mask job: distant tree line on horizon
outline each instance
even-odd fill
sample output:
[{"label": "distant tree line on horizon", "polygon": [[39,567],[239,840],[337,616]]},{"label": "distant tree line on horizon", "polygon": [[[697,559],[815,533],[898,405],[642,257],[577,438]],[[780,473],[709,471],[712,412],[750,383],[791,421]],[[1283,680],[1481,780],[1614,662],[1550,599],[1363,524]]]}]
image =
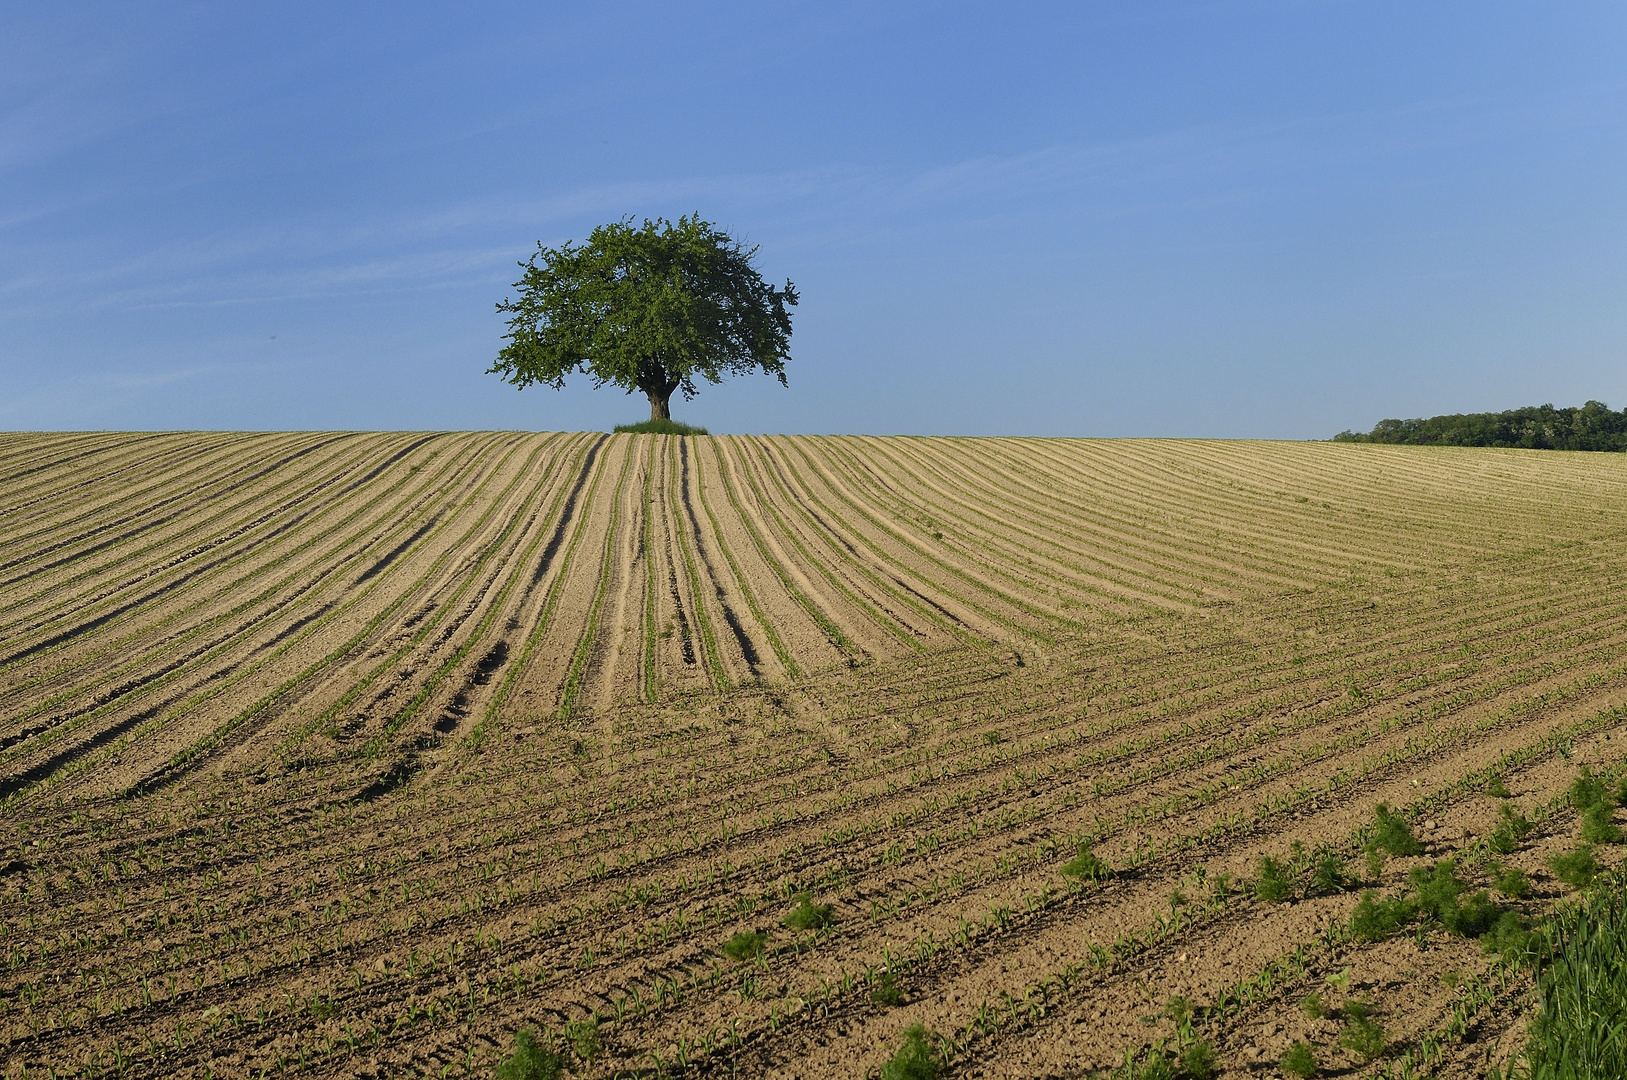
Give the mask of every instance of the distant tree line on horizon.
[{"label": "distant tree line on horizon", "polygon": [[1368,434],[1346,430],[1334,436],[1332,441],[1370,443],[1600,451],[1627,451],[1627,409],[1612,411],[1605,403],[1591,400],[1580,407],[1555,408],[1552,404],[1524,407],[1501,412],[1442,415],[1424,419],[1382,419]]}]

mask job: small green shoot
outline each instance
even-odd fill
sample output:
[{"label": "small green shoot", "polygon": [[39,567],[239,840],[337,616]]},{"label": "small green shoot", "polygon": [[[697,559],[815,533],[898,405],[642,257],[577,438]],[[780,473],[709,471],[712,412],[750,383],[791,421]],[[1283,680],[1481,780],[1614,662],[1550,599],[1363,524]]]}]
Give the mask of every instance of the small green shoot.
[{"label": "small green shoot", "polygon": [[1206,1040],[1198,1040],[1189,1044],[1181,1051],[1180,1062],[1185,1074],[1193,1080],[1211,1080],[1218,1073],[1218,1056],[1212,1045]]},{"label": "small green shoot", "polygon": [[1387,1035],[1383,1027],[1371,1018],[1371,1005],[1358,1001],[1346,1002],[1343,1010],[1347,1018],[1347,1023],[1338,1040],[1340,1046],[1353,1052],[1370,1061],[1381,1055],[1387,1043]]},{"label": "small green shoot", "polygon": [[1502,799],[1508,799],[1514,797],[1512,793],[1501,776],[1494,776],[1488,785],[1487,789],[1487,793],[1495,797]]},{"label": "small green shoot", "polygon": [[532,1029],[526,1028],[515,1033],[515,1051],[497,1067],[496,1074],[497,1080],[555,1080],[560,1075],[563,1064],[560,1055],[539,1044]]},{"label": "small green shoot", "polygon": [[1379,848],[1394,856],[1414,856],[1423,854],[1423,847],[1414,834],[1409,823],[1401,816],[1391,811],[1387,804],[1379,803],[1375,809],[1375,823],[1369,846]]},{"label": "small green shoot", "polygon": [[872,1002],[876,1004],[891,1007],[895,1007],[903,1003],[903,993],[896,985],[892,971],[883,971],[873,987],[870,996]]},{"label": "small green shoot", "polygon": [[1308,1044],[1301,1040],[1294,1042],[1282,1056],[1280,1060],[1280,1067],[1284,1073],[1299,1080],[1305,1080],[1316,1075],[1318,1068],[1313,1051]]},{"label": "small green shoot", "polygon": [[577,1057],[584,1062],[592,1062],[604,1051],[596,1017],[570,1022],[565,1029],[565,1036]]},{"label": "small green shoot", "polygon": [[731,959],[742,962],[759,956],[764,950],[768,936],[766,932],[758,931],[740,931],[727,940],[722,947],[723,954]]},{"label": "small green shoot", "polygon": [[1506,867],[1500,863],[1492,862],[1488,868],[1491,874],[1493,888],[1503,895],[1512,899],[1528,899],[1531,895],[1531,887],[1527,873],[1518,867]]},{"label": "small green shoot", "polygon": [[1184,1027],[1189,1024],[1194,1014],[1195,1007],[1192,1001],[1184,996],[1177,995],[1170,998],[1164,1010],[1166,1015],[1179,1027]]},{"label": "small green shoot", "polygon": [[1061,867],[1060,872],[1065,876],[1082,881],[1100,881],[1110,876],[1111,871],[1105,862],[1092,853],[1089,843],[1080,843],[1075,857]]},{"label": "small green shoot", "polygon": [[1294,892],[1293,885],[1283,865],[1269,856],[1261,856],[1257,862],[1257,874],[1254,886],[1254,896],[1263,901],[1278,903],[1288,902],[1293,899]]},{"label": "small green shoot", "polygon": [[832,918],[832,908],[828,905],[817,905],[812,902],[811,894],[804,892],[797,896],[797,906],[783,919],[784,925],[795,930],[817,930],[830,925]]},{"label": "small green shoot", "polygon": [[929,1042],[929,1033],[923,1025],[915,1024],[905,1030],[903,1044],[881,1070],[881,1080],[936,1080],[940,1067],[938,1059]]},{"label": "small green shoot", "polygon": [[1602,868],[1597,859],[1591,846],[1582,844],[1566,852],[1551,856],[1548,861],[1548,866],[1560,881],[1574,888],[1581,889],[1591,884]]}]

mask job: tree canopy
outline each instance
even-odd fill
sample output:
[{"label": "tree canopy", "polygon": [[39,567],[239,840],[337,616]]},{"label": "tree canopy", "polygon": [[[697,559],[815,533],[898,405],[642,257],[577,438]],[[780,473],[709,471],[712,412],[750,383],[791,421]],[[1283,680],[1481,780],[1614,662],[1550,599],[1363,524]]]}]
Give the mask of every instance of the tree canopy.
[{"label": "tree canopy", "polygon": [[799,299],[790,280],[780,289],[766,283],[751,262],[758,248],[745,248],[695,215],[674,223],[659,219],[634,227],[630,218],[595,228],[585,243],[550,248],[539,243],[515,286],[518,296],[498,302],[497,311],[509,315],[504,345],[490,371],[520,388],[539,382],[561,389],[568,374],[582,370],[599,386],[612,384],[648,395],[652,419],[670,419],[670,396],[680,390],[688,400],[697,393],[697,378],[718,384],[724,375],[763,371],[785,384],[791,326],[789,310]]},{"label": "tree canopy", "polygon": [[1627,450],[1627,409],[1615,412],[1602,402],[1590,400],[1581,407],[1555,408],[1551,403],[1492,413],[1442,415],[1426,419],[1384,419],[1368,433],[1342,432],[1333,441],[1425,445],[1445,445],[1545,449],[1613,451]]}]

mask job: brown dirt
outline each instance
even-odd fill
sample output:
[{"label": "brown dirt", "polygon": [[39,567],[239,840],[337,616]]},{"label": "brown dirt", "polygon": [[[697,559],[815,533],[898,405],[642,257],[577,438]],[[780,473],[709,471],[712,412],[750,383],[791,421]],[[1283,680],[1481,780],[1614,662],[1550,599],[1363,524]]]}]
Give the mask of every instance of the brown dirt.
[{"label": "brown dirt", "polygon": [[[1107,1069],[1175,1034],[1164,1008],[1175,994],[1195,1002],[1227,1076],[1270,1076],[1289,1041],[1310,1040],[1332,1075],[1372,1075],[1445,1031],[1479,979],[1504,980],[1429,1067],[1435,1076],[1475,1076],[1518,1051],[1530,986],[1438,928],[1366,944],[1341,936],[1356,890],[1272,904],[1215,883],[1325,845],[1362,877],[1361,833],[1381,800],[1412,816],[1433,860],[1451,855],[1481,884],[1498,809],[1483,780],[1497,770],[1538,827],[1506,861],[1531,873],[1534,916],[1565,897],[1545,859],[1575,841],[1575,815],[1558,800],[1580,765],[1620,771],[1627,728],[1626,479],[1610,455],[1209,442],[302,433],[0,436],[0,789],[6,836],[0,840],[0,1033],[8,1075],[489,1075],[517,1029],[598,1017],[604,1053],[573,1074],[860,1076],[877,1071],[915,1021],[950,1039],[948,1076],[1074,1076]],[[1299,1003],[1311,992],[1370,1001],[1390,1040],[1379,1063],[1338,1048],[1340,1021],[1307,1017]],[[831,928],[797,933],[780,923],[801,890],[833,908]],[[1115,874],[1083,886],[1058,871],[1086,839]],[[759,961],[725,959],[722,942],[752,928],[770,933]],[[1417,859],[1391,859],[1367,886],[1396,891]],[[896,1007],[870,1000],[884,969],[903,995]]]}]

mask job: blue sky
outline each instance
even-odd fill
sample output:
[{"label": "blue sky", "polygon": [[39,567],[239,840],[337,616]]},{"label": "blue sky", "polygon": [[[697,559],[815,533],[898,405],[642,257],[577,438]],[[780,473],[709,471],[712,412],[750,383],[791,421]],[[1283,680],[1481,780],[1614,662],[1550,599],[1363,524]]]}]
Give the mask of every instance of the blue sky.
[{"label": "blue sky", "polygon": [[1148,2],[1044,4],[181,4],[6,4],[0,23],[0,428],[598,428],[648,415],[642,398],[577,384],[517,391],[487,374],[503,326],[494,309],[534,245],[581,238],[602,221],[696,213],[755,245],[764,275],[799,286],[789,390],[762,376],[708,388],[673,413],[717,431],[1319,438],[1391,417],[1627,398],[1627,11],[1617,2]]}]

